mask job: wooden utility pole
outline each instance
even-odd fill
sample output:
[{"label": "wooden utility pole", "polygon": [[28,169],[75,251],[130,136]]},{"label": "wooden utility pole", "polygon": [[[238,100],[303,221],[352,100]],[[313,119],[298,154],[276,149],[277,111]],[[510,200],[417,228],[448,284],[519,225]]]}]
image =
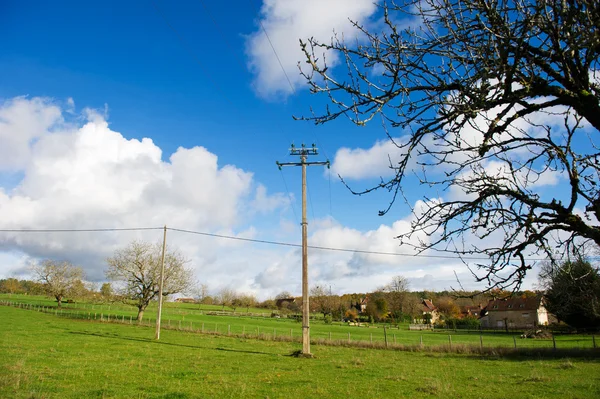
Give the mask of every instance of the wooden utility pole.
[{"label": "wooden utility pole", "polygon": [[166,240],[167,228],[165,224],[164,228],[163,241],[161,262],[161,266],[159,286],[158,311],[157,309],[156,329],[155,338],[157,340],[161,339],[160,338],[161,318],[162,309],[163,295],[164,273],[164,268],[166,245]]},{"label": "wooden utility pole", "polygon": [[318,155],[318,151],[314,143],[309,149],[303,143],[300,149],[296,148],[292,143],[290,150],[290,155],[295,155],[300,156],[300,163],[282,163],[276,162],[280,170],[284,166],[302,166],[302,260],[302,346],[302,355],[306,357],[312,357],[310,350],[309,313],[309,296],[308,273],[308,255],[307,234],[306,201],[306,167],[312,165],[325,165],[329,168],[330,164],[329,161],[321,162],[307,162],[308,155]]}]

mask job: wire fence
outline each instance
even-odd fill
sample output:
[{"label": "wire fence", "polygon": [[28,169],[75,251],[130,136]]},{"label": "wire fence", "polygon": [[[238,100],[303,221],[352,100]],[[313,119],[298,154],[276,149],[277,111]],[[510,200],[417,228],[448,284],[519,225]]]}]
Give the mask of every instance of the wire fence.
[{"label": "wire fence", "polygon": [[[587,335],[563,336],[558,339],[553,335],[551,339],[519,339],[517,335],[508,336],[480,334],[464,334],[436,333],[422,334],[383,327],[371,329],[367,334],[365,331],[357,332],[333,330],[328,331],[320,330],[311,330],[311,340],[314,344],[402,350],[426,350],[452,352],[473,352],[490,353],[512,351],[529,351],[533,350],[552,351],[584,351],[599,354],[596,335]],[[293,328],[282,328],[253,325],[162,319],[161,329],[216,335],[277,341],[302,342],[301,332]],[[53,307],[36,304],[0,300],[0,305],[49,314],[59,317],[101,323],[113,323],[155,328],[156,319],[148,318],[138,321],[134,316],[93,310],[85,311]]]}]

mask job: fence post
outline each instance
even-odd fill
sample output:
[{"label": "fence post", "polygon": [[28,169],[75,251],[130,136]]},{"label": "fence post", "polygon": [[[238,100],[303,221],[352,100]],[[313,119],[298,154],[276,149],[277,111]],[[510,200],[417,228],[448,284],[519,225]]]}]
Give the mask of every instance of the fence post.
[{"label": "fence post", "polygon": [[101,313],[101,316],[100,321],[104,321],[103,318],[103,313]]},{"label": "fence post", "polygon": [[384,325],[384,340],[386,349],[388,347],[388,343],[387,334],[386,328]]},{"label": "fence post", "polygon": [[373,345],[373,335],[374,334],[370,333],[370,344]]},{"label": "fence post", "polygon": [[420,335],[420,345],[422,348],[423,344],[423,337],[424,336]]},{"label": "fence post", "polygon": [[451,349],[452,347],[452,342],[451,335],[448,335],[449,341],[449,345]]},{"label": "fence post", "polygon": [[556,350],[556,343],[554,333],[552,336],[553,345],[553,349]]},{"label": "fence post", "polygon": [[129,324],[132,324],[132,317],[130,314],[129,319]]},{"label": "fence post", "polygon": [[290,338],[293,339],[293,329],[290,329]]},{"label": "fence post", "polygon": [[480,349],[483,350],[483,338],[481,332],[480,335]]},{"label": "fence post", "polygon": [[228,329],[227,332],[228,336],[229,336],[231,332],[230,325],[228,325]]},{"label": "fence post", "polygon": [[348,333],[348,342],[349,344],[351,340],[351,336],[349,331]]},{"label": "fence post", "polygon": [[396,334],[393,334],[393,343],[396,344]]},{"label": "fence post", "polygon": [[515,349],[517,349],[517,343],[516,338],[513,334],[514,348]]},{"label": "fence post", "polygon": [[595,335],[592,335],[592,340],[594,350],[596,348],[596,344]]}]

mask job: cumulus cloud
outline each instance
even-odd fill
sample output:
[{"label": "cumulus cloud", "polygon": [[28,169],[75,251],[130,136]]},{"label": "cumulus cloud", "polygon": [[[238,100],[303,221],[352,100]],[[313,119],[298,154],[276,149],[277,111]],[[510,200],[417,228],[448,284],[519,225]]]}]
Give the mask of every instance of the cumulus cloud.
[{"label": "cumulus cloud", "polygon": [[406,141],[403,139],[386,139],[378,141],[371,147],[366,149],[358,148],[353,149],[345,147],[340,148],[335,154],[331,169],[333,173],[340,175],[345,179],[364,179],[366,178],[391,176],[395,173],[393,167],[396,166],[405,152],[397,145]]},{"label": "cumulus cloud", "polygon": [[18,97],[6,101],[0,105],[0,149],[0,171],[15,171],[24,168],[31,159],[31,143],[49,133],[52,128],[63,121],[60,109],[44,98],[34,98],[30,100],[25,97]]},{"label": "cumulus cloud", "polygon": [[[254,83],[258,95],[265,98],[278,97],[285,97],[301,86],[303,79],[299,74],[297,68],[298,62],[304,61],[304,56],[300,50],[299,39],[304,41],[312,37],[323,42],[329,42],[334,33],[344,36],[345,40],[355,40],[357,32],[352,26],[349,20],[365,22],[377,11],[376,1],[370,0],[264,0],[257,25],[257,30],[247,37],[246,52],[249,59],[249,67],[255,76]],[[327,53],[327,63],[332,66],[339,62],[339,57],[332,53]],[[277,53],[275,56],[272,45]],[[263,33],[263,27],[267,34]]]},{"label": "cumulus cloud", "polygon": [[[37,229],[160,226],[164,225],[250,237],[256,234],[247,215],[260,212],[266,213],[286,204],[281,194],[269,195],[264,187],[254,181],[252,173],[231,165],[219,165],[218,157],[203,147],[179,148],[165,161],[161,150],[150,138],[130,139],[110,128],[103,115],[88,109],[84,112],[85,122],[77,126],[64,123],[63,112],[70,112],[69,103],[64,111],[48,98],[18,98],[5,102],[0,109],[1,152],[9,150],[20,156],[1,158],[5,169],[22,171],[23,179],[11,189],[0,187],[0,224],[3,229]],[[117,248],[136,238],[159,241],[160,232],[121,232],[123,233],[33,234],[5,233],[0,235],[0,250],[19,252],[35,258],[48,257],[66,258],[83,266],[93,280],[102,278],[105,258]],[[218,261],[218,248],[227,245],[222,241],[199,240],[195,237],[179,237],[177,244],[185,250],[187,256],[210,265]]]}]

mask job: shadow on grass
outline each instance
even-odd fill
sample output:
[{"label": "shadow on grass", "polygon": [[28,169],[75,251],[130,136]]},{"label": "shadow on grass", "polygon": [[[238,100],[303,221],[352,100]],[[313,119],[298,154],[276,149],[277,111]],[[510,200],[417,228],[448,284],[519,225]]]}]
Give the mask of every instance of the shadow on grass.
[{"label": "shadow on grass", "polygon": [[104,334],[92,332],[76,331],[69,331],[70,334],[89,336],[119,340],[139,342],[150,344],[165,345],[185,348],[209,350],[219,351],[234,352],[248,354],[264,355],[277,357],[281,356],[281,354],[249,350],[235,349],[219,347],[208,347],[183,344],[161,341],[157,341],[153,339],[129,337],[126,337],[115,334]]}]

